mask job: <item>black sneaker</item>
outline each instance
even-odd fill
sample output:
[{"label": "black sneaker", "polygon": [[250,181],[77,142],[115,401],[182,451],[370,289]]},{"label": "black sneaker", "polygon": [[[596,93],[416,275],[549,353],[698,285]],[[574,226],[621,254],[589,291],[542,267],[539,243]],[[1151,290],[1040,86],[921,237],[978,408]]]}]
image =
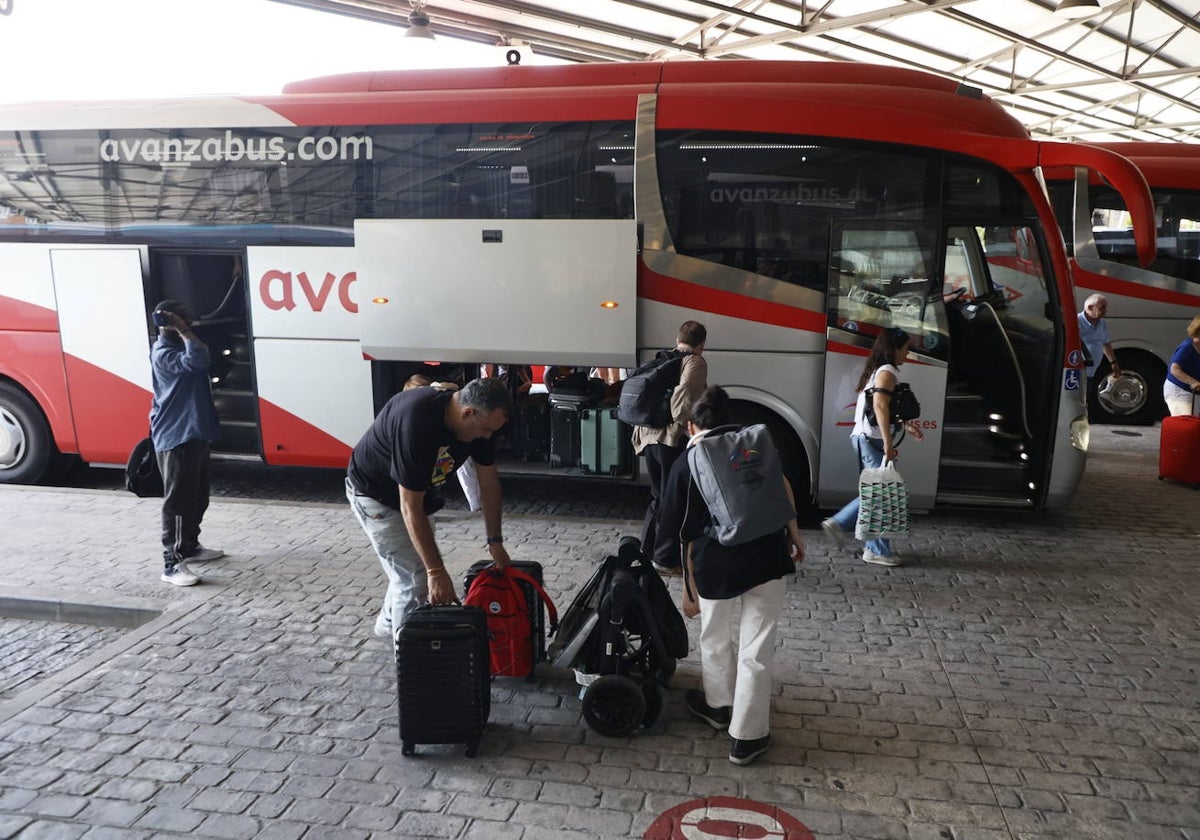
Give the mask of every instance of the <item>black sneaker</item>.
[{"label": "black sneaker", "polygon": [[658,572],[660,576],[667,577],[673,577],[682,576],[683,571],[681,566],[666,566],[652,561],[651,566]]},{"label": "black sneaker", "polygon": [[770,748],[770,735],[761,738],[748,740],[733,739],[729,756],[731,762],[738,765],[748,765]]},{"label": "black sneaker", "polygon": [[721,731],[727,729],[731,721],[732,711],[731,707],[721,707],[717,708],[707,705],[705,696],[702,691],[695,689],[690,689],[685,692],[685,700],[691,714],[707,723],[716,730]]}]

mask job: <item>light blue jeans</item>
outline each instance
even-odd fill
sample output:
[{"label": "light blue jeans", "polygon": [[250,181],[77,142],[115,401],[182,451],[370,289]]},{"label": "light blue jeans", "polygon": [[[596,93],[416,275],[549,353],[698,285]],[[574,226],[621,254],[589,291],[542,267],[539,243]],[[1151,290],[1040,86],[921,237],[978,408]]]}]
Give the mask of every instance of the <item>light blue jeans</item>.
[{"label": "light blue jeans", "polygon": [[[869,467],[876,468],[882,465],[884,454],[882,449],[872,444],[868,438],[862,435],[851,435],[851,442],[857,452],[861,470]],[[842,531],[853,533],[855,528],[862,499],[856,496],[831,518]],[[891,556],[893,552],[889,539],[874,539],[866,542],[866,547],[873,553],[880,556]]]},{"label": "light blue jeans", "polygon": [[428,601],[428,586],[426,570],[412,542],[402,513],[368,496],[357,494],[347,478],[346,495],[354,514],[370,540],[389,582],[382,606],[376,621],[374,631],[376,635],[394,638],[395,631],[409,613]]}]

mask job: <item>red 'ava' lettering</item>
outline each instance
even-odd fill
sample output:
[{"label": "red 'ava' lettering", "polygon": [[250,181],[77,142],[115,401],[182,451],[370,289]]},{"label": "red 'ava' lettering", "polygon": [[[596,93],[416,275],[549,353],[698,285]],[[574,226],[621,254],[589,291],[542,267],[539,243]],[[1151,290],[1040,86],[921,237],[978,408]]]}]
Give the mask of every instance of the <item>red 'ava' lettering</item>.
[{"label": "red 'ava' lettering", "polygon": [[[260,296],[264,303],[269,309],[276,310],[284,309],[291,311],[295,306],[292,290],[292,277],[290,272],[281,272],[277,270],[270,270],[263,274],[260,283]],[[272,294],[272,284],[278,281],[280,295],[276,298]]]}]

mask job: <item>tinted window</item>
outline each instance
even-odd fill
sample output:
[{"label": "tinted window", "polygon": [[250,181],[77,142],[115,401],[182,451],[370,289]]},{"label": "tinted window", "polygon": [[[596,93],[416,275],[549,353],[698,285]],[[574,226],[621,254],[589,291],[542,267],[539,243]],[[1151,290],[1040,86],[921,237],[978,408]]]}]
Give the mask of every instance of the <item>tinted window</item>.
[{"label": "tinted window", "polygon": [[916,222],[932,215],[931,196],[937,196],[928,155],[819,138],[720,132],[662,132],[658,146],[659,175],[667,221],[677,252],[824,291],[830,274],[831,242],[838,240],[842,226],[860,221]]},{"label": "tinted window", "polygon": [[264,228],[304,227],[307,239],[322,231],[347,237],[356,218],[627,218],[632,216],[632,123],[552,124],[371,127],[235,129],[128,130],[97,132],[22,132],[0,136],[0,233],[151,237],[182,226],[251,226],[238,234],[238,241],[254,241]]}]

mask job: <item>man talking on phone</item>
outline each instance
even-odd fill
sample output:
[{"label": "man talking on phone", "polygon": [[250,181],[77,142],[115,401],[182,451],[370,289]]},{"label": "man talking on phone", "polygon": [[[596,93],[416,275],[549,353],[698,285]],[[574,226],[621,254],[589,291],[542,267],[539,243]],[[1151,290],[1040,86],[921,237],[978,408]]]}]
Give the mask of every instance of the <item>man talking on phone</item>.
[{"label": "man talking on phone", "polygon": [[215,561],[225,555],[222,550],[204,548],[199,541],[201,521],[209,503],[209,468],[211,443],[217,439],[218,418],[212,395],[208,371],[211,361],[208,348],[192,331],[193,317],[185,303],[165,299],[155,307],[152,318],[160,333],[151,351],[153,397],[150,415],[150,432],[164,484],[162,520],[163,570],[161,580],[178,586],[192,586],[201,580],[188,566],[188,562]]}]

